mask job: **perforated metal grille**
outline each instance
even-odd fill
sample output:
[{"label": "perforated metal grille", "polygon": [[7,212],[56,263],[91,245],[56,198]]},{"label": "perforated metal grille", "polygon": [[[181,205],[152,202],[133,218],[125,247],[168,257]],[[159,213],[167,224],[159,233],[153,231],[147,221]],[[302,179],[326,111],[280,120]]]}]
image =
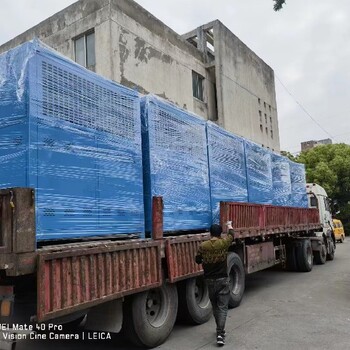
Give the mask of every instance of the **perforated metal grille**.
[{"label": "perforated metal grille", "polygon": [[64,120],[73,124],[105,132],[132,140],[135,138],[135,97],[117,93],[94,83],[77,75],[44,61],[42,64],[42,88],[43,92],[42,101],[42,112],[44,116],[50,116]]},{"label": "perforated metal grille", "polygon": [[193,121],[193,117],[189,118],[186,114],[181,115],[180,109],[173,111],[157,107],[155,108],[154,127],[154,140],[157,147],[162,148],[166,147],[167,149],[185,154],[188,156],[203,158],[203,144],[205,143],[204,136],[202,129],[198,127],[198,124]]}]

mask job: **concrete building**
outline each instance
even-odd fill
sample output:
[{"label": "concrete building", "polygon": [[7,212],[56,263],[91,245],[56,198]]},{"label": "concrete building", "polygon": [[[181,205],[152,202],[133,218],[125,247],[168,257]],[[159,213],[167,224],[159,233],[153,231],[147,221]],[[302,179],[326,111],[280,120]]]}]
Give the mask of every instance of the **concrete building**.
[{"label": "concrete building", "polygon": [[153,93],[218,124],[232,132],[252,140],[275,151],[280,151],[274,76],[273,70],[232,33],[218,20],[202,26],[182,36],[179,35],[132,0],[80,0],[8,42],[0,46],[0,53],[31,39],[37,37],[58,51],[99,74],[144,93]]},{"label": "concrete building", "polygon": [[328,139],[318,140],[319,141],[314,140],[306,141],[301,143],[301,152],[306,151],[320,145],[325,145],[332,144],[332,141],[329,137]]}]

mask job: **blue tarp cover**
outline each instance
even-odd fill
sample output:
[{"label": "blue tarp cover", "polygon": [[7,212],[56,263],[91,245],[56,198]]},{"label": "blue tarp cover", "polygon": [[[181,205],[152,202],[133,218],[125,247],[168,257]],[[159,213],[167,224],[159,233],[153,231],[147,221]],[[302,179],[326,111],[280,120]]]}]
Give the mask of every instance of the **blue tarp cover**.
[{"label": "blue tarp cover", "polygon": [[207,129],[208,150],[211,198],[213,219],[213,223],[219,223],[220,219],[220,201],[243,202],[248,202],[248,197],[246,171],[244,144],[244,139],[237,136],[227,131],[211,122],[207,122]]},{"label": "blue tarp cover", "polygon": [[248,191],[248,199],[250,203],[265,204],[272,204],[273,195],[272,190],[273,189],[272,178],[271,152],[268,150],[250,141],[245,140],[245,149],[247,173]]},{"label": "blue tarp cover", "polygon": [[162,196],[164,203],[164,232],[173,231],[206,229],[210,226],[211,216],[209,181],[205,121],[190,113],[154,96],[150,95],[142,99],[143,151],[146,225],[146,231],[151,231],[151,196]]},{"label": "blue tarp cover", "polygon": [[305,164],[297,163],[290,161],[290,167],[291,187],[292,191],[291,200],[291,205],[295,207],[306,208],[308,207],[308,202],[306,190]]},{"label": "blue tarp cover", "polygon": [[0,188],[17,187],[33,187],[36,191],[36,212],[37,240],[71,239],[90,236],[136,234],[143,237],[144,233],[140,100],[138,93],[101,77],[67,59],[36,40],[22,45],[1,55],[0,60]]},{"label": "blue tarp cover", "polygon": [[278,154],[272,153],[272,168],[273,190],[273,200],[272,204],[278,206],[290,206],[291,202],[291,188],[290,167],[290,163],[289,159],[285,157]]}]

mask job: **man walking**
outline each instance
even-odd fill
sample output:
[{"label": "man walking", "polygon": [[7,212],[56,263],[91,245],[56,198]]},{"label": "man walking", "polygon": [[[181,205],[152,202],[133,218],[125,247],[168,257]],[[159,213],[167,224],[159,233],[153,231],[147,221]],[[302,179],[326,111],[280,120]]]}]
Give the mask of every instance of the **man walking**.
[{"label": "man walking", "polygon": [[217,344],[222,347],[225,343],[225,326],[228,308],[230,293],[229,275],[227,265],[227,260],[228,250],[233,240],[233,231],[232,222],[228,222],[227,225],[229,231],[226,238],[221,238],[222,228],[220,225],[215,224],[211,226],[210,231],[211,236],[210,240],[201,243],[196,258],[196,263],[203,264],[204,273],[204,277],[207,283],[209,292],[209,297],[213,308],[213,312],[216,323],[217,339]]}]

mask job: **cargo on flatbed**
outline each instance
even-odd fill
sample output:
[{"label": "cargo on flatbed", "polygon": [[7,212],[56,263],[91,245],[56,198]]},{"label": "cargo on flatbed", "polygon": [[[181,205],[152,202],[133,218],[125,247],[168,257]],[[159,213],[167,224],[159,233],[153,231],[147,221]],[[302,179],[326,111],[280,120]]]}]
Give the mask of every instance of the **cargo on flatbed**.
[{"label": "cargo on flatbed", "polygon": [[143,237],[144,231],[140,104],[139,93],[103,78],[70,61],[37,41],[26,43],[0,56],[0,132],[1,138],[0,157],[1,161],[0,180],[0,188],[21,187],[29,187],[35,189],[36,221],[36,235],[37,241],[65,239],[69,240],[83,237],[117,235],[131,235]]},{"label": "cargo on flatbed", "polygon": [[324,189],[316,184],[306,184],[304,165],[291,162],[287,159],[155,96],[140,97],[139,93],[102,78],[35,41],[23,45],[0,56],[0,159],[2,163],[0,174],[0,314],[8,323],[31,322],[77,323],[85,318],[85,328],[118,333],[121,329],[137,345],[152,348],[164,342],[172,330],[176,319],[193,324],[201,324],[209,320],[212,311],[201,265],[195,264],[195,256],[200,243],[209,238],[208,230],[212,223],[220,223],[226,232],[226,222],[233,221],[234,239],[229,251],[227,263],[231,289],[229,307],[238,307],[243,297],[246,275],[278,264],[291,271],[310,272],[314,262],[321,264],[334,258],[335,242],[329,200]]}]

